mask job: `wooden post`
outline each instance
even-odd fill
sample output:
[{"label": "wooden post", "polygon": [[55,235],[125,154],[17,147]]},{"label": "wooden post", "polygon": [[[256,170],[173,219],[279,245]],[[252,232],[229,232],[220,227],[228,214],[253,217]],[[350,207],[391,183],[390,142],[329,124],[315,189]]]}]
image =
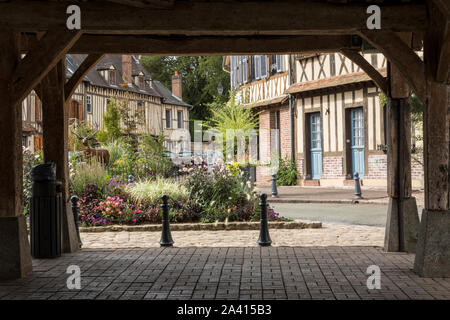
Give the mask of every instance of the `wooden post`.
[{"label": "wooden post", "polygon": [[387,115],[388,163],[388,170],[387,174],[388,184],[388,194],[390,198],[388,212],[385,235],[385,250],[391,252],[402,251],[411,252],[415,252],[418,234],[419,220],[417,210],[416,199],[412,197],[411,168],[411,117],[409,101],[409,87],[400,72],[393,66],[389,64],[388,78],[389,82],[389,86],[387,104]]},{"label": "wooden post", "polygon": [[42,103],[43,133],[43,144],[44,158],[45,162],[52,161],[56,163],[56,179],[62,182],[63,200],[64,207],[62,221],[62,251],[66,253],[77,251],[79,249],[74,219],[72,214],[69,194],[68,157],[68,109],[65,102],[64,86],[65,82],[65,64],[63,59],[44,78],[40,84],[39,89]]},{"label": "wooden post", "polygon": [[429,29],[424,38],[424,60],[426,64],[426,73],[425,78],[427,82],[424,116],[424,152],[425,174],[425,208],[422,215],[414,267],[414,271],[424,277],[450,277],[450,214],[449,161],[450,125],[449,121],[450,93],[450,85],[448,77],[442,75],[449,75],[450,69],[448,62],[448,49],[450,45],[450,10],[447,2],[439,2],[444,9],[447,5],[447,11],[434,5],[440,1],[429,1],[430,20]]},{"label": "wooden post", "polygon": [[32,271],[31,256],[25,220],[23,215],[22,154],[22,107],[12,102],[12,92],[11,79],[20,60],[19,35],[12,30],[2,30],[0,34],[0,99],[2,103],[2,109],[0,113],[0,126],[1,130],[0,137],[0,224],[0,279],[12,279],[22,277]]}]

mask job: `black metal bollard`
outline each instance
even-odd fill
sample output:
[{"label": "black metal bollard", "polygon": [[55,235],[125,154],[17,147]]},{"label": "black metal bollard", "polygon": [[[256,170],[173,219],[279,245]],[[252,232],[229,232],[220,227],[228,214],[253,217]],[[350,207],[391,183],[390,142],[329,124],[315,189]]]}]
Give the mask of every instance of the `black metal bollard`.
[{"label": "black metal bollard", "polygon": [[359,173],[355,173],[355,198],[358,199],[362,199],[361,190],[360,184]]},{"label": "black metal bollard", "polygon": [[277,184],[277,179],[276,174],[272,174],[272,197],[276,198],[278,197]]},{"label": "black metal bollard", "polygon": [[260,235],[258,240],[258,244],[261,246],[270,246],[272,242],[269,233],[268,225],[267,208],[267,195],[264,193],[260,195],[261,201],[259,204],[261,209],[260,218]]},{"label": "black metal bollard", "polygon": [[168,196],[163,194],[162,198],[162,202],[161,207],[163,212],[162,213],[162,234],[160,242],[160,246],[165,247],[172,247],[174,242],[171,235],[169,217],[169,213]]},{"label": "black metal bollard", "polygon": [[72,212],[74,217],[74,221],[78,239],[79,247],[80,248],[82,247],[82,243],[80,235],[79,226],[78,227],[79,221],[79,215],[78,217],[79,208],[78,204],[79,198],[75,195],[71,197],[72,207]]}]

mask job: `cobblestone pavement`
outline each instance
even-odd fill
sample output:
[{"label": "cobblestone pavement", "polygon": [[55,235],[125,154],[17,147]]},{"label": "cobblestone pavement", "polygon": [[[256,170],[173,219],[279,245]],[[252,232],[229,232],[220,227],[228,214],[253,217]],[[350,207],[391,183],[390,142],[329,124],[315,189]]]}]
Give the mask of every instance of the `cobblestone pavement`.
[{"label": "cobblestone pavement", "polygon": [[[256,246],[258,231],[181,231],[173,232],[176,248],[158,248],[160,232],[128,232],[82,233],[84,247],[81,252],[63,255],[58,259],[33,260],[33,273],[26,278],[14,281],[0,282],[0,300],[19,299],[217,299],[450,299],[450,279],[420,278],[412,272],[414,255],[401,253],[384,253],[379,246],[383,243],[384,228],[324,224],[324,229],[270,230],[274,246],[261,248]],[[366,272],[369,265],[378,265],[381,270],[381,290],[369,290],[366,285],[368,276]],[[81,268],[81,290],[71,290],[67,288],[67,267],[75,264]]]},{"label": "cobblestone pavement", "polygon": [[[34,273],[18,281],[0,282],[0,300],[15,299],[188,299],[450,299],[450,279],[442,279],[420,278],[411,271],[414,256],[410,254],[386,254],[376,247],[364,247],[314,246],[312,247],[224,247],[220,248],[202,247],[181,248],[85,249],[75,254],[64,254],[61,258],[44,260],[33,260]],[[69,265],[78,265],[81,270],[81,290],[69,290],[66,284],[68,275],[66,271]],[[367,279],[367,267],[371,265],[378,265],[381,269],[381,289],[369,290],[366,285]]]},{"label": "cobblestone pavement", "polygon": [[[270,235],[274,246],[374,246],[383,246],[384,238],[384,228],[378,227],[333,224],[322,224],[323,227],[318,229],[274,229],[270,230]],[[248,247],[256,247],[259,234],[258,230],[210,231],[172,231],[172,236],[176,247]],[[137,247],[141,248],[154,247],[159,247],[159,243],[161,236],[160,232],[124,232],[81,233],[83,248],[103,248],[107,247],[118,248],[132,248]]]}]

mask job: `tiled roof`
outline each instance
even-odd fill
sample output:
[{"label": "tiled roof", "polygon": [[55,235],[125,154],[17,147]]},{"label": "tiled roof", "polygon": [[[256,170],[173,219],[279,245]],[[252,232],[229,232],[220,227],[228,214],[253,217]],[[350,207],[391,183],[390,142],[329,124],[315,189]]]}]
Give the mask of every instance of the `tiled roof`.
[{"label": "tiled roof", "polygon": [[153,80],[153,85],[155,90],[156,89],[163,97],[163,103],[177,105],[189,107],[193,108],[192,107],[192,106],[184,102],[179,98],[177,96],[173,95],[171,91],[167,88],[160,82],[156,80]]},{"label": "tiled roof", "polygon": [[[366,73],[362,72],[354,73],[338,76],[337,76],[324,79],[293,84],[286,91],[286,93],[297,93],[333,87],[354,83],[360,82],[371,81],[371,79]],[[377,70],[385,77],[387,73],[386,68],[382,68]]]},{"label": "tiled roof", "polygon": [[[142,73],[145,80],[150,80],[151,86],[145,82],[145,87],[142,89],[133,84],[131,87],[122,88],[119,83],[124,83],[125,81],[122,77],[122,55],[105,55],[102,60],[87,73],[83,80],[92,84],[92,85],[119,90],[128,90],[136,93],[148,95],[161,98],[164,103],[191,107],[191,106],[172,94],[173,93],[158,81],[152,80],[151,76],[147,71],[140,63],[136,57],[132,56],[132,75],[136,76]],[[71,54],[66,56],[66,74],[68,78],[75,72],[78,67],[83,61],[87,55],[83,54]],[[100,70],[110,69],[111,65],[115,67],[116,73],[117,85],[112,85],[107,82],[100,73]]]}]

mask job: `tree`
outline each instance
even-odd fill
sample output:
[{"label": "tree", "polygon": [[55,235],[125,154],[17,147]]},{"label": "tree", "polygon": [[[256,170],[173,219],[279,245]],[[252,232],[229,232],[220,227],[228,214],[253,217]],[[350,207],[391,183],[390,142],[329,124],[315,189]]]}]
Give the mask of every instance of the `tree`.
[{"label": "tree", "polygon": [[110,97],[107,110],[103,117],[104,129],[100,131],[97,135],[97,140],[103,144],[106,144],[119,138],[123,135],[122,134],[120,123],[120,112],[116,102],[114,98]]},{"label": "tree", "polygon": [[[168,57],[146,56],[141,58],[141,62],[154,79],[159,81],[168,88],[171,88],[171,79],[176,70],[182,77],[183,100],[194,107],[190,113],[191,119],[202,120],[208,119],[211,115],[211,109],[209,105],[213,102],[216,96],[222,102],[228,101],[229,97],[230,83],[229,74],[222,69],[222,57],[218,56],[208,56],[196,57],[192,56],[184,57]],[[223,95],[218,95],[218,87],[220,83],[223,88]]]}]

